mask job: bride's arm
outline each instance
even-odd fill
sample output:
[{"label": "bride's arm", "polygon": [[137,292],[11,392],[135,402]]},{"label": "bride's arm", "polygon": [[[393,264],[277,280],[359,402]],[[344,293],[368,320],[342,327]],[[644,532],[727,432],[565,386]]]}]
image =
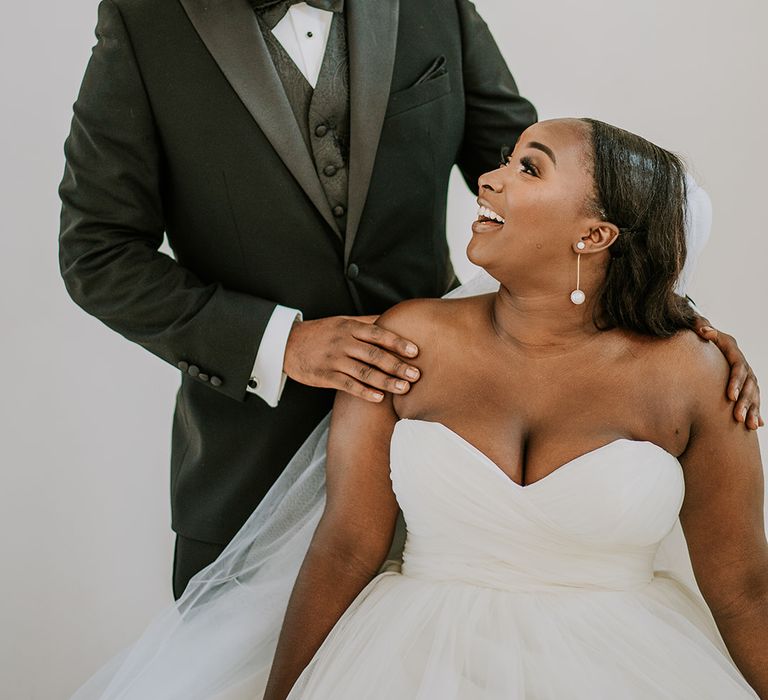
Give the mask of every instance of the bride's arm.
[{"label": "bride's arm", "polygon": [[757,434],[729,418],[730,405],[721,388],[729,373],[725,359],[713,346],[698,347],[697,357],[689,365],[691,385],[696,387],[689,444],[680,459],[685,475],[685,495],[680,517],[697,583],[711,611],[730,654],[744,677],[761,698],[768,698],[768,548],[764,520],[764,477]]},{"label": "bride's arm", "polygon": [[392,406],[392,394],[385,392],[383,401],[377,404],[362,400],[340,391],[336,396],[332,413],[327,448],[326,487],[326,505],[291,594],[263,700],[284,700],[302,671],[345,610],[376,574],[387,557],[393,538],[398,508],[389,475],[389,444],[397,417]]}]

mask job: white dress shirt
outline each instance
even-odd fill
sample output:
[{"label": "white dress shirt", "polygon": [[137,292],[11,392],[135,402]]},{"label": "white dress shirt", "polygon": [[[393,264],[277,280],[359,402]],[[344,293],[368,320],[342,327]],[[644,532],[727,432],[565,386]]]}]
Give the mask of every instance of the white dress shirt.
[{"label": "white dress shirt", "polygon": [[[333,16],[332,12],[312,7],[303,2],[291,6],[283,19],[273,28],[272,32],[310,84],[315,87],[324,56]],[[259,346],[251,374],[251,381],[245,390],[259,396],[271,407],[277,407],[287,378],[283,368],[286,344],[294,320],[304,320],[300,310],[278,304],[269,320]]]}]

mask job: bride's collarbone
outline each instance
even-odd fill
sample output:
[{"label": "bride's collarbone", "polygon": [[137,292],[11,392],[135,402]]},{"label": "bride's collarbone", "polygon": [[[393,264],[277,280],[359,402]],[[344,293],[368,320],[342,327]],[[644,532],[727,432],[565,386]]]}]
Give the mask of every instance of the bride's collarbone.
[{"label": "bride's collarbone", "polygon": [[554,388],[551,397],[545,398],[535,386],[523,391],[502,393],[489,387],[467,391],[444,385],[441,392],[430,395],[397,396],[394,405],[399,418],[440,423],[485,454],[510,478],[519,483],[532,483],[548,476],[556,465],[566,465],[581,455],[592,452],[618,440],[649,441],[678,457],[688,444],[690,425],[683,414],[656,393],[642,397],[625,391],[608,391],[606,387],[594,395],[587,395],[572,384],[566,383]]},{"label": "bride's collarbone", "polygon": [[[541,362],[522,359],[511,363],[507,357],[483,355],[474,342],[462,352],[446,350],[443,342],[438,353],[427,347],[422,357],[422,376],[405,395],[394,395],[393,405],[398,417],[438,422],[466,438],[501,465],[533,465],[529,478],[538,477],[540,469],[535,464],[564,464],[575,455],[590,451],[614,440],[623,439],[653,442],[678,457],[687,447],[690,430],[690,420],[686,397],[677,390],[679,380],[669,377],[668,359],[661,350],[666,343],[653,344],[643,340],[618,354],[616,362],[588,353],[575,362],[572,358]],[[520,467],[504,469],[515,479]]]}]

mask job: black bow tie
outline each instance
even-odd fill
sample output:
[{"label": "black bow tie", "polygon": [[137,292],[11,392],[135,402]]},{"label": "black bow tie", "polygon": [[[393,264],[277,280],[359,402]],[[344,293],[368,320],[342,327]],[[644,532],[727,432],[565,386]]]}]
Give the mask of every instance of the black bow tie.
[{"label": "black bow tie", "polygon": [[250,4],[262,17],[271,30],[281,21],[292,5],[304,2],[308,5],[316,8],[334,12],[343,12],[344,4],[344,0],[250,0]]}]

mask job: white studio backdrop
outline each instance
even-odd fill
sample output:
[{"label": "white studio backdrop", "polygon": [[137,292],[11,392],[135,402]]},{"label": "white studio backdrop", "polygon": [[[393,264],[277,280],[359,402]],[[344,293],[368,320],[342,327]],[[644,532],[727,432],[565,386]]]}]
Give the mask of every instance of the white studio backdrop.
[{"label": "white studio backdrop", "polygon": [[[3,231],[0,282],[3,389],[0,395],[0,543],[3,567],[0,588],[0,697],[22,700],[65,699],[101,663],[140,633],[155,612],[169,601],[172,548],[168,496],[171,417],[178,372],[85,314],[69,298],[59,275],[57,253],[59,203],[56,191],[63,169],[63,142],[68,132],[72,106],[93,44],[97,0],[3,4],[0,10],[0,76],[3,99],[0,128]],[[702,255],[690,294],[718,327],[735,335],[766,387],[768,383],[768,332],[763,305],[768,289],[768,232],[765,227],[768,100],[764,86],[768,65],[764,39],[768,24],[765,0],[633,0],[590,0],[526,3],[509,0],[478,0],[477,6],[490,25],[523,93],[537,105],[540,117],[593,116],[634,131],[684,156],[714,202],[714,225],[710,243]],[[475,209],[474,199],[454,172],[449,203],[449,238],[457,272],[464,280],[474,271],[464,254]],[[768,440],[761,431],[764,464],[768,464]]]}]

